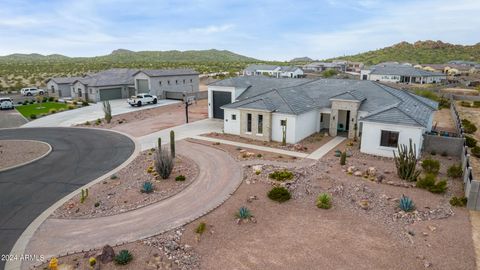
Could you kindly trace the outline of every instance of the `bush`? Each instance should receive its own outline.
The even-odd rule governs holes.
[[[52,108],[52,109],[49,110],[50,115],[51,114],[55,114],[57,111],[57,110]]]
[[[440,193],[445,193],[445,192],[447,188],[447,182],[444,180],[437,182],[436,184],[428,189],[430,192],[439,194]]]
[[[114,259],[117,264],[121,265],[125,265],[129,263],[133,258],[132,254],[127,250],[121,250],[115,257]]]
[[[86,101],[82,101],[82,106],[89,106],[89,103]]]
[[[141,190],[142,193],[148,193],[146,194],[152,193],[154,189],[153,187],[153,183],[146,181],[148,182],[144,182]]]
[[[450,177],[455,178],[460,178],[462,176],[463,172],[463,171],[460,164],[455,164],[451,166],[450,166],[447,171],[447,175]]]
[[[30,117],[30,119],[36,119],[37,117],[37,115],[35,114],[31,114]]]
[[[433,186],[435,185],[436,180],[436,176],[433,174],[427,174],[422,178],[418,179],[416,183],[416,187],[424,189],[428,189]]]
[[[440,167],[440,163],[438,160],[432,159],[424,159],[421,166],[426,173],[433,174],[438,174]]]
[[[76,108],[75,107],[74,105],[68,105],[67,108],[68,110],[72,110]]]
[[[29,102],[26,100],[24,100],[23,103],[23,105],[27,105]]]
[[[470,147],[475,147],[477,144],[477,140],[471,136],[467,135],[465,135],[465,141],[467,146]]]
[[[48,100],[50,102],[52,102],[56,99],[53,97],[49,97]]]
[[[293,173],[287,170],[282,170],[284,171],[275,171],[269,174],[269,178],[279,181],[282,181],[289,180],[293,179]]]
[[[270,199],[281,203],[287,201],[291,198],[291,194],[290,193],[286,188],[282,187],[274,187],[269,191],[267,195]]]
[[[471,103],[467,101],[461,101],[460,104],[462,107],[471,107]]]
[[[345,165],[346,163],[347,155],[345,151],[341,153],[340,161],[340,165]]]
[[[453,196],[449,201],[452,206],[463,207],[467,205],[468,199],[465,197],[464,196],[460,197]]]
[[[478,108],[480,107],[480,101],[473,101],[473,107]]]
[[[445,151],[444,150],[441,154],[442,157],[447,157],[448,155],[449,154]]]
[[[471,154],[478,158],[480,158],[480,147],[478,146],[474,146],[476,147],[471,148]]]
[[[433,156],[435,156],[437,154],[435,150],[433,150],[429,153]]]
[[[316,206],[319,208],[326,209],[330,209],[332,205],[331,202],[331,197],[330,195],[326,193],[321,193],[317,198],[316,202]]]
[[[198,234],[203,234],[205,232],[206,228],[206,224],[205,222],[201,222],[197,227],[195,231]]]
[[[170,175],[173,169],[174,165],[174,161],[172,157],[169,153],[169,152],[165,150],[161,150],[161,151],[157,149],[155,153],[154,162],[155,168],[158,173],[162,178],[163,179],[167,179]]]
[[[118,176],[114,174],[113,173],[110,177],[111,180],[114,180],[118,178]]]
[[[238,218],[242,219],[246,219],[251,217],[252,215],[249,209],[245,207],[241,207],[236,215]]]
[[[174,179],[177,181],[185,181],[186,179],[187,178],[183,175],[179,175]]]
[[[99,207],[100,206],[100,202],[96,202],[94,205],[94,207]]]
[[[467,119],[462,119],[461,122],[465,133],[472,134],[476,132],[477,131],[477,127],[472,122]]]
[[[414,206],[413,200],[408,197],[404,195],[402,195],[401,199],[400,197],[399,205],[400,209],[406,212],[409,212],[414,210],[415,208],[415,204]]]
[[[446,109],[450,108],[450,104],[451,106],[449,99],[443,97],[438,101],[439,103],[439,109],[441,109],[446,108]]]

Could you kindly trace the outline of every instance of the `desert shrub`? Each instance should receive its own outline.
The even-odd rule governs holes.
[[[331,201],[331,197],[330,195],[326,193],[323,193],[319,195],[316,200],[316,206],[319,208],[326,209],[330,209],[332,205]]]
[[[94,205],[94,207],[99,207],[100,206],[100,202],[96,202]]]
[[[143,193],[148,193],[146,194],[152,193],[154,188],[153,187],[153,183],[148,181],[147,181],[143,183],[141,191]]]
[[[444,150],[441,154],[442,157],[447,157],[448,155],[449,154],[445,151]]]
[[[74,105],[68,105],[67,108],[68,110],[72,110],[76,108],[75,107]]]
[[[341,153],[340,161],[340,165],[345,165],[346,163],[347,155],[345,151]]]
[[[26,104],[30,103],[26,100],[24,100],[22,104],[24,105],[28,105]]]
[[[173,169],[174,165],[174,160],[168,151],[164,150],[161,150],[161,151],[157,149],[155,153],[154,162],[155,169],[162,178],[163,179],[167,179],[170,175]]]
[[[88,101],[82,101],[82,106],[89,106],[89,105]]]
[[[471,148],[471,154],[478,158],[480,158],[480,147],[478,146],[474,146],[476,147]]]
[[[462,176],[463,172],[463,171],[460,164],[455,164],[451,166],[450,166],[447,171],[447,175],[450,177],[454,178],[458,178]]]
[[[247,207],[241,207],[237,213],[236,216],[241,219],[246,219],[251,217],[252,215],[250,211]]]
[[[97,262],[95,258],[94,257],[90,257],[92,258],[89,258],[89,264],[91,267],[95,266]]]
[[[111,181],[112,180],[116,179],[119,177],[117,175],[113,174],[110,176]]]
[[[450,108],[450,104],[451,106],[449,99],[443,97],[438,101],[439,103],[439,107],[440,109],[447,108],[447,109]]]
[[[437,154],[435,150],[433,150],[429,153],[433,156],[435,156]]]
[[[438,174],[440,167],[440,163],[438,160],[432,159],[424,159],[421,166],[426,173],[433,174]]]
[[[454,206],[463,207],[467,205],[468,199],[465,197],[464,196],[460,197],[453,196],[449,201],[452,206]]]
[[[174,179],[177,181],[185,181],[186,179],[187,178],[183,175],[179,175]]]
[[[206,228],[206,223],[204,222],[202,222],[196,227],[195,232],[198,234],[203,234],[205,232]]]
[[[125,265],[129,263],[133,258],[132,254],[127,250],[121,250],[115,257],[114,259],[117,264],[121,265]]]
[[[287,170],[284,170],[280,171],[275,171],[269,174],[269,178],[279,181],[282,181],[289,180],[293,179],[293,175],[294,176],[292,172]]]
[[[37,117],[37,115],[35,114],[31,114],[30,117],[30,119],[36,119]]]
[[[34,100],[30,100],[29,102],[30,104],[34,104],[36,102]]]
[[[423,178],[419,178],[416,183],[416,187],[424,189],[428,189],[433,186],[435,185],[436,179],[436,175],[432,174],[426,174]]]
[[[262,158],[262,154],[258,153],[260,154],[257,154],[257,158]]]
[[[461,101],[460,104],[462,107],[471,107],[471,103],[467,101]]]
[[[51,114],[55,114],[57,111],[57,110],[52,108],[52,109],[49,110],[50,115]]]
[[[281,203],[282,202],[288,201],[291,197],[291,195],[289,191],[286,188],[282,187],[274,187],[269,191],[267,195],[270,199]]]
[[[53,97],[49,97],[48,100],[50,102],[52,102],[56,99]]]
[[[477,127],[472,122],[467,119],[462,119],[461,122],[465,133],[472,134],[476,132],[477,131]]]
[[[261,173],[261,171],[260,170],[256,170],[255,173],[256,175],[260,175]]]
[[[478,108],[480,107],[480,101],[473,101],[473,107]]]
[[[95,123],[95,125],[99,125],[103,122],[102,121],[101,119],[97,119]]]
[[[402,195],[401,199],[400,197],[399,205],[400,209],[406,212],[409,212],[414,210],[415,208],[415,204],[414,206],[413,200],[408,197],[404,195]]]
[[[447,182],[444,180],[440,181],[439,181],[433,186],[428,189],[430,192],[439,194],[440,193],[445,193],[445,192],[447,188]]]
[[[471,136],[467,135],[465,135],[465,142],[468,147],[475,147],[477,144],[477,140]]]

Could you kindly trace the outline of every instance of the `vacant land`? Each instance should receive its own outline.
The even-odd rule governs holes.
[[[50,148],[47,144],[40,142],[36,141],[14,140],[0,140],[0,170],[10,167],[25,163],[35,159],[43,155],[48,152]]]
[[[57,112],[60,110],[65,110],[68,108],[67,104],[55,102],[46,102],[44,103],[36,103],[27,105],[23,105],[16,107],[17,111],[18,111],[24,116],[27,118],[31,118],[32,115],[39,116],[43,114],[47,114],[52,112],[53,109]]]

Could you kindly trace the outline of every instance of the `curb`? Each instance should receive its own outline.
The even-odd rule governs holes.
[[[18,164],[8,167],[1,169],[0,168],[0,172],[2,172],[17,168],[23,166],[24,166],[37,161],[45,157],[50,154],[52,150],[52,146],[46,142],[34,140],[2,140],[5,141],[19,141],[38,142],[47,145],[49,149],[48,150],[47,152],[38,157],[33,159],[33,160],[28,161]]]
[[[117,172],[126,166],[138,156],[141,146],[135,138],[130,135],[118,131],[103,129],[100,130],[114,132],[126,136],[134,143],[135,147],[133,152],[129,158],[117,167],[74,191],[56,202],[44,211],[36,218],[28,226],[17,240],[9,254],[15,254],[20,256],[25,254],[26,247],[37,230],[48,217],[59,207],[72,198],[84,189],[94,185],[102,181],[106,177]],[[22,268],[22,261],[18,260],[14,261],[7,261],[4,270],[18,270]],[[65,128],[86,129],[99,130],[96,129],[81,127],[55,127],[58,128]],[[30,127],[34,129],[38,127]]]

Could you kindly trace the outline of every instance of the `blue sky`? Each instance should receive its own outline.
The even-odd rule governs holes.
[[[15,53],[38,53],[47,54],[58,53],[70,56],[91,56],[109,54],[113,49],[123,48],[133,50],[179,50],[224,49],[264,60],[288,60],[294,57],[307,56],[318,59],[357,53],[384,47],[403,41],[413,42],[417,40],[433,39],[458,44],[472,45],[480,41],[480,0],[371,0],[263,1],[181,0],[177,1],[117,0],[73,0],[69,1],[51,0],[0,0],[0,55]]]

